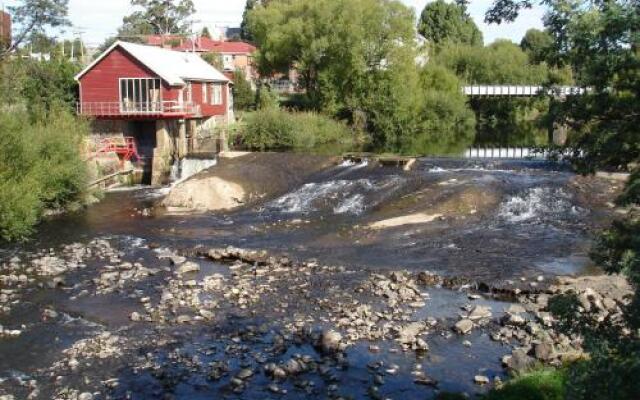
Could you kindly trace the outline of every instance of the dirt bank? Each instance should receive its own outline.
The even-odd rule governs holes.
[[[231,153],[221,155],[219,164],[215,167],[201,173],[175,186],[162,204],[169,209],[195,210],[200,211],[230,210],[241,206],[250,205],[259,200],[272,197],[286,192],[314,174],[334,165],[340,160],[336,157],[318,156],[305,154],[277,153]]]

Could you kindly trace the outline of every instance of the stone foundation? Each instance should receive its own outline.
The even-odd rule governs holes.
[[[216,153],[228,146],[220,144],[220,136],[227,136],[220,128],[224,122],[224,118],[213,117],[208,119],[170,120],[142,121],[110,120],[96,120],[92,122],[93,141],[97,142],[105,138],[115,138],[134,137],[138,146],[138,150],[143,159],[138,163],[137,167],[145,172],[145,182],[154,185],[163,185],[169,182],[171,170],[174,161],[181,159],[192,153]]]

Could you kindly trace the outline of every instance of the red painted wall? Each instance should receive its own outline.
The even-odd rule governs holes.
[[[106,57],[80,78],[80,99],[82,103],[105,102],[119,102],[119,78],[156,78],[158,76],[118,46]],[[193,95],[192,99],[194,103],[200,105],[202,115],[206,117],[226,114],[227,106],[227,96],[226,83],[223,89],[223,104],[216,106],[210,105],[210,90],[207,104],[202,104],[202,83],[192,82]],[[178,101],[181,87],[171,87],[162,80],[162,101]]]

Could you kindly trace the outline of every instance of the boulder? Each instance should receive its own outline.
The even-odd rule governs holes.
[[[200,270],[200,265],[197,263],[189,261],[187,261],[179,266],[176,271],[179,275],[182,275],[195,272],[199,272]]]
[[[332,330],[328,330],[322,333],[321,344],[322,351],[328,354],[334,353],[340,350],[341,340],[342,342],[342,336],[339,332]]]
[[[474,325],[472,321],[468,319],[462,319],[455,324],[454,329],[454,330],[460,334],[465,334],[469,333],[473,329]]]

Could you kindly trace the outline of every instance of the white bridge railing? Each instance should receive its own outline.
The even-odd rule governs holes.
[[[543,94],[552,95],[558,97],[562,97],[580,95],[587,93],[588,89],[580,87],[568,86],[559,86],[550,88],[546,88],[542,86],[514,85],[471,85],[462,87],[462,91],[466,96],[477,97],[504,97],[508,96],[515,97],[534,97]]]
[[[200,113],[200,109],[199,105],[192,103],[183,103],[176,101],[162,101],[160,102],[81,102],[77,104],[77,112],[82,115],[95,116],[144,116],[167,115],[196,115]]]
[[[545,160],[549,158],[550,152],[546,150],[526,147],[473,147],[466,150],[464,157],[474,159],[528,159]]]

